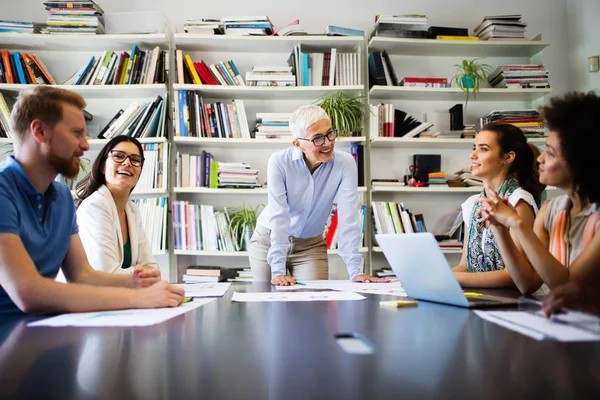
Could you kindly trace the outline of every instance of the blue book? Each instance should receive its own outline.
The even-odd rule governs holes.
[[[186,91],[179,90],[178,93],[178,108],[179,120],[180,136],[188,137],[188,124],[187,117],[189,111],[187,109],[186,111],[187,105]]]
[[[303,86],[310,86],[309,77],[309,73],[308,69],[309,63],[309,54],[303,52],[302,57],[302,64],[303,82]]]
[[[14,52],[13,55],[14,61],[19,79],[19,83],[23,84],[27,84],[27,80],[24,73],[22,65],[21,56],[19,52]]]
[[[333,25],[328,25],[325,34],[329,35],[348,36],[358,36],[363,37],[364,35],[364,31],[359,29],[355,29],[342,27]]]

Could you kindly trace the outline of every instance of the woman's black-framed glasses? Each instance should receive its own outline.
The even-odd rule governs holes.
[[[109,152],[111,157],[114,161],[118,163],[123,163],[128,157],[129,159],[131,164],[136,167],[141,167],[143,163],[144,160],[141,155],[133,154],[128,155],[124,152],[116,150],[112,150]]]
[[[327,139],[331,142],[335,141],[337,137],[337,130],[338,129],[334,128],[328,131],[325,135],[318,136],[312,139],[298,138],[299,140],[310,141],[312,142],[315,147],[320,147],[324,145]]]

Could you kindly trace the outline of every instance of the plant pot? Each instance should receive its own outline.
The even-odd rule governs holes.
[[[474,84],[474,80],[472,76],[468,75],[461,77],[461,81],[463,88],[468,88],[472,89],[475,87]]]

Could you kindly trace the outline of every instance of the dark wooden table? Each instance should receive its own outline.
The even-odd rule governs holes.
[[[139,328],[27,328],[23,320],[4,320],[0,322],[0,398],[47,399],[414,399],[547,399],[600,398],[600,344],[539,342],[482,320],[466,309],[424,302],[416,308],[392,310],[379,307],[379,300],[392,298],[370,295],[362,301],[295,303],[231,303],[233,291],[269,291],[268,284],[234,284],[224,297],[189,313],[152,327]],[[334,340],[336,333],[361,334],[376,347],[373,355],[351,355],[343,351]]]

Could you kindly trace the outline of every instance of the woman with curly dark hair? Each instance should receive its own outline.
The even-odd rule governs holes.
[[[600,227],[600,188],[593,176],[598,169],[598,149],[600,145],[600,97],[593,92],[585,93],[572,92],[562,97],[551,98],[550,104],[541,108],[550,131],[545,150],[538,159],[541,183],[562,189],[566,194],[555,198],[545,204],[537,215],[533,229],[525,226],[512,206],[490,189],[486,188],[487,197],[481,200],[480,217],[491,225],[507,269],[520,291],[529,294],[542,287],[537,294],[547,294],[548,288],[553,289],[569,281],[584,282],[600,282],[600,234],[595,234]],[[508,233],[508,229],[515,233],[527,257],[518,252]]]

